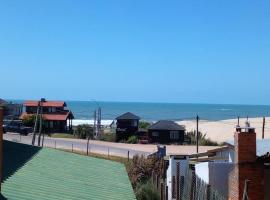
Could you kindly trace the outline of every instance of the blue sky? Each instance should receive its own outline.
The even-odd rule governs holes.
[[[76,100],[123,101],[160,102],[215,103],[250,104],[270,104],[270,91],[269,87],[270,65],[270,1],[237,1],[233,0],[219,1],[197,1],[117,0],[113,1],[97,0],[76,0],[16,1],[2,0],[0,4],[0,49],[1,97],[10,99],[36,99],[43,97],[50,99]]]

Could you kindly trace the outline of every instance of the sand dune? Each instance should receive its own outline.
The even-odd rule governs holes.
[[[213,140],[219,142],[223,142],[228,140],[232,140],[235,131],[235,127],[237,124],[237,119],[229,119],[231,120],[211,121],[200,121],[199,126],[199,130]],[[249,121],[251,126],[256,128],[257,138],[262,138],[262,132],[263,118],[250,118]],[[195,120],[193,121],[180,121],[176,123],[178,123],[185,126],[187,131],[191,131],[196,130],[196,122]],[[267,119],[266,117],[265,132],[265,138],[270,138],[270,117],[268,117]],[[245,124],[246,118],[241,118],[240,121],[240,126],[244,126]]]

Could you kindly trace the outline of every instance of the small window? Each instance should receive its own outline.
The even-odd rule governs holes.
[[[153,132],[152,133],[153,138],[154,137],[158,137],[159,136],[159,132],[155,132],[157,131]]]
[[[177,131],[170,131],[170,139],[177,140],[179,139],[179,132]]]

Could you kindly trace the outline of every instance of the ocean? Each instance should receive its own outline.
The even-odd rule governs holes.
[[[184,120],[190,120],[195,119],[197,115],[203,120],[218,120],[233,119],[239,117],[255,117],[270,116],[270,105],[237,105],[215,104],[198,104],[176,103],[142,103],[120,102],[105,102],[83,101],[66,101],[67,105],[67,108],[71,110],[77,120],[92,120],[93,116],[94,110],[101,106],[103,120],[114,120],[118,116],[126,112],[131,112],[139,116],[142,120],[151,121],[155,121],[163,119],[179,121]],[[13,102],[17,102],[20,103],[24,101],[20,100],[13,100]]]
[[[163,119],[180,121],[181,120],[186,120],[195,119],[197,115],[204,120],[220,120],[237,118],[238,116],[243,117],[255,117],[270,116],[270,106],[243,105],[201,104],[168,103],[138,103],[116,102],[101,102],[67,101],[68,108],[72,110],[76,119],[86,120],[87,119],[93,119],[93,115],[94,111],[97,107],[101,107],[102,111],[102,120],[113,120],[118,116],[126,112],[131,112],[137,115],[142,119],[148,121],[155,121]]]

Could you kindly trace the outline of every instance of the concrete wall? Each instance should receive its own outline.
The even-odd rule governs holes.
[[[228,197],[228,190],[229,178],[229,174],[233,169],[234,166],[233,163],[209,163],[209,183],[213,189],[214,188],[216,190],[225,197]]]
[[[222,195],[225,197],[229,196],[228,195],[228,183],[229,179],[228,178],[229,174],[233,169],[233,163],[225,162],[208,162],[204,163],[200,163],[195,165],[195,172],[198,177],[202,179],[205,183],[209,184],[212,188],[216,190]]]

